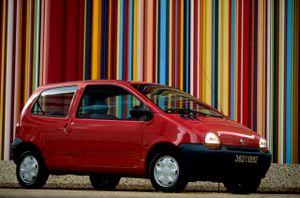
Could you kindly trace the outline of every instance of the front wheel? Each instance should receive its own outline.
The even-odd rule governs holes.
[[[41,156],[31,151],[27,151],[20,155],[20,156],[18,161],[17,162],[16,173],[19,184],[25,188],[35,189],[36,188],[40,188],[44,186],[47,180],[49,175],[45,167]]]
[[[256,191],[260,184],[261,180],[262,179],[248,179],[248,180],[237,182],[239,181],[227,181],[223,182],[224,186],[226,187],[227,191],[236,194],[247,194],[256,192]]]
[[[174,154],[165,152],[161,152],[163,153],[158,153],[152,160],[150,164],[150,169],[149,171],[150,175],[150,179],[153,186],[157,191],[170,192],[175,192],[182,191],[186,186],[188,182],[187,181],[184,175],[184,171],[182,165],[178,156]]]
[[[90,180],[90,181],[93,187],[98,190],[113,190],[117,187],[118,183],[119,185],[120,177],[111,175],[104,175],[94,174],[89,176]]]

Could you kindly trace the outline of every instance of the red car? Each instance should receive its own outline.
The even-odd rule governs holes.
[[[201,180],[208,181],[223,182],[228,191],[234,193],[248,193],[255,192],[270,166],[271,158],[265,138],[232,120],[218,111],[181,90],[167,86],[151,83],[120,81],[80,81],[47,85],[37,88],[26,104],[22,112],[21,117],[16,129],[16,136],[12,145],[13,159],[17,166],[16,173],[19,183],[26,188],[41,188],[46,182],[49,174],[85,174],[90,176],[91,183],[96,189],[107,190],[114,190],[122,177],[133,177],[150,178],[153,186],[157,191],[171,192],[183,190],[189,181],[196,181]]]

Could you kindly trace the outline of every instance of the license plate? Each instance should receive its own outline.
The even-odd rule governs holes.
[[[235,160],[233,160],[237,163],[244,163],[253,164],[257,164],[258,160],[258,156],[256,156],[248,155],[250,156],[246,155],[235,155]]]

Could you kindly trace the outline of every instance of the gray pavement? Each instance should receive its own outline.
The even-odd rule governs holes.
[[[271,167],[266,176],[262,181],[260,187],[258,188],[258,192],[265,193],[300,193],[300,165],[288,165],[272,164]],[[94,192],[92,187],[87,176],[63,175],[65,176],[50,176],[47,182],[43,189],[47,190],[52,189],[56,189],[65,190],[69,189],[80,190]],[[21,188],[17,181],[15,173],[15,169],[16,167],[12,161],[0,161],[0,193],[6,188],[5,190],[13,189],[19,192]],[[149,180],[148,179],[128,178],[122,178],[117,188],[117,191],[134,191],[153,192],[154,190]],[[191,193],[201,194],[204,192],[226,192],[226,191],[222,183],[204,182],[190,182],[186,188],[184,192]],[[25,196],[27,191],[23,191]]]
[[[293,198],[300,197],[300,194],[261,194],[239,195],[235,195],[227,193],[212,193],[202,192],[168,193],[150,192],[128,191],[106,191],[84,190],[57,190],[49,189],[37,190],[15,189],[0,189],[0,197],[15,198],[38,198],[36,197],[43,198],[77,198],[81,197],[90,198],[135,198],[139,197],[146,198],[171,198],[169,197],[176,198],[212,198],[210,197],[217,198],[241,197],[258,198],[271,198],[282,197]]]

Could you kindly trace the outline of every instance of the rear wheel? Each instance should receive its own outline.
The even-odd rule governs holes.
[[[17,162],[16,173],[19,184],[25,188],[40,188],[44,186],[47,180],[49,175],[44,165],[44,163],[41,157],[37,154],[31,151],[27,151],[20,155],[18,162],[17,160]]]
[[[98,190],[113,190],[117,187],[118,183],[119,185],[120,177],[111,175],[104,175],[94,174],[89,176],[90,180],[90,181],[93,187]]]
[[[186,186],[188,182],[187,181],[184,175],[184,171],[182,165],[178,156],[177,155],[170,152],[161,152],[156,155],[152,160],[150,164],[150,170],[149,170],[151,182],[153,186],[157,191],[170,192],[175,192],[182,191]]]
[[[227,181],[223,182],[224,186],[226,187],[227,191],[236,194],[247,194],[256,192],[256,191],[260,184],[261,180],[262,179],[248,179],[250,180],[240,181]]]

